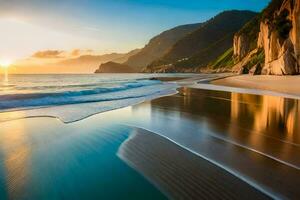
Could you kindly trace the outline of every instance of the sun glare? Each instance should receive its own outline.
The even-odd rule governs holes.
[[[4,68],[8,68],[11,64],[12,62],[9,60],[2,60],[1,58],[0,63],[0,67]]]

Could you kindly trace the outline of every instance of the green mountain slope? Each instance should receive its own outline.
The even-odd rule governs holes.
[[[138,53],[133,56],[130,57],[127,62],[123,63],[125,64],[136,68],[141,70],[143,68],[150,64],[150,63],[164,55],[178,40],[194,31],[200,27],[202,23],[198,23],[196,24],[191,24],[179,26],[169,30],[165,31],[151,39],[147,45]]]
[[[253,18],[256,14],[255,12],[247,11],[240,11],[234,10],[232,11],[227,11],[223,12],[206,22],[202,26],[192,33],[179,40],[164,56],[157,60],[153,62],[148,66],[148,70],[152,68],[157,68],[157,66],[161,66],[165,67],[166,65],[178,68],[186,68],[205,67],[214,60],[223,54],[227,50],[232,47],[232,43],[233,39],[235,33],[241,29],[247,22]]]

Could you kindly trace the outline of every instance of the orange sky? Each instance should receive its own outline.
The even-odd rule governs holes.
[[[265,7],[269,0],[211,0],[207,1],[191,0],[186,1],[172,0],[135,1],[131,0],[114,1],[94,0],[85,1],[79,0],[62,0],[58,1],[40,0],[0,0],[0,63],[8,60],[16,65],[20,63],[20,59],[30,59],[32,62],[31,56],[39,51],[56,51],[71,52],[75,49],[90,49],[94,50],[94,54],[102,54],[114,52],[127,52],[134,49],[143,47],[148,41],[152,37],[163,31],[178,25],[205,21],[223,10],[234,9],[249,9],[258,11]],[[37,62],[43,62],[47,63],[48,61],[42,58],[35,58],[34,62],[28,65],[33,65]],[[13,65],[9,70],[13,73],[15,71]],[[59,58],[52,55],[52,61]]]

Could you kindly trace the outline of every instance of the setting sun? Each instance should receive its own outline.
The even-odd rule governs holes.
[[[11,64],[12,62],[9,60],[2,60],[1,58],[0,63],[0,67],[4,68],[8,68]]]

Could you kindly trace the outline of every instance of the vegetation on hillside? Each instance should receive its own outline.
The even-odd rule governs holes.
[[[215,17],[204,23],[200,28],[178,41],[170,50],[170,51],[161,58],[151,63],[149,66],[151,68],[158,66],[162,66],[166,65],[185,68],[192,68],[205,67],[213,60],[214,60],[220,56],[227,50],[232,47],[232,43],[234,34],[242,28],[245,23],[246,23],[256,15],[256,13],[249,11],[238,11],[234,10],[232,11],[226,11],[221,13]]]
[[[232,40],[234,33],[232,32],[233,33],[229,33],[220,39],[212,43],[206,48],[202,49],[204,50],[199,51],[192,56],[188,58],[181,61],[174,62],[174,66],[179,67],[183,67],[187,68],[194,67],[205,67],[213,60],[214,60],[220,56],[225,51],[230,47],[232,47]]]
[[[249,47],[250,45],[249,51],[253,50],[253,49],[257,48],[257,41],[260,30],[260,26],[261,14],[259,14],[256,16],[251,20],[247,23],[243,27],[237,34],[238,35],[246,35],[250,44]]]
[[[225,53],[218,57],[216,60],[209,64],[209,67],[213,69],[228,67],[230,67],[234,65],[233,52],[234,54],[233,47],[232,47],[230,48],[226,51],[225,52]]]
[[[145,67],[155,60],[162,56],[180,39],[202,26],[202,23],[199,23],[195,24],[191,24],[179,26],[163,32],[160,34],[151,39],[149,42],[140,52],[133,56],[129,58],[125,64],[134,67],[138,69],[141,69]]]
[[[244,67],[245,68],[249,70],[254,66],[258,64],[259,64],[263,65],[265,61],[265,54],[264,50],[260,48],[261,49],[258,49],[257,53],[253,55],[252,56],[250,60]]]

